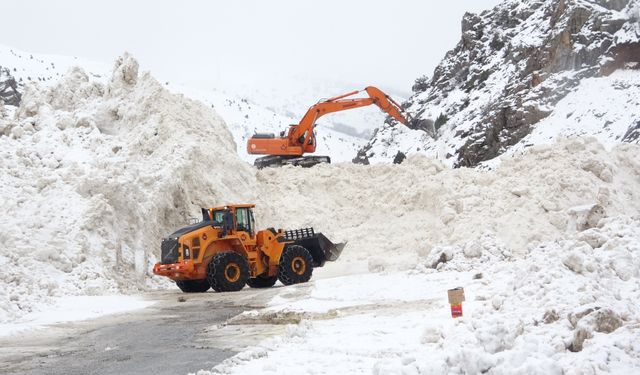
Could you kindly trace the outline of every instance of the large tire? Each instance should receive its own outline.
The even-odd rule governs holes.
[[[280,259],[278,270],[278,279],[285,285],[289,285],[307,282],[311,277],[313,270],[313,259],[308,250],[301,246],[297,245],[290,245],[285,248]]]
[[[255,278],[249,278],[247,281],[247,285],[252,288],[268,288],[273,286],[276,282],[278,278],[277,274],[276,276],[259,276]]]
[[[216,253],[208,265],[207,274],[207,278],[212,288],[217,292],[238,291],[244,287],[249,277],[249,267],[244,257],[238,253],[231,251]]]
[[[202,293],[207,291],[211,287],[207,279],[201,280],[188,280],[176,281],[176,285],[180,288],[182,292],[187,293]]]

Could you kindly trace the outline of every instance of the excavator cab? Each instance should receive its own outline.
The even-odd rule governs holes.
[[[295,140],[302,147],[305,152],[309,152],[310,153],[315,151],[315,138],[316,136],[315,131],[308,129],[301,135]],[[290,137],[295,137],[295,132],[290,130]],[[311,132],[311,135],[306,143],[307,144],[304,143],[307,138],[309,132]]]

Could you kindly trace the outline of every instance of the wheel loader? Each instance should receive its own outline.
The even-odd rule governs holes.
[[[211,288],[218,292],[239,291],[246,285],[255,288],[265,288],[273,286],[278,280],[285,285],[307,282],[311,278],[313,267],[322,267],[326,261],[336,261],[346,244],[333,244],[324,234],[315,232],[312,228],[288,230],[270,228],[257,231],[253,213],[254,204],[237,204],[218,207],[201,209],[202,217],[201,221],[178,230],[163,239],[161,245],[161,261],[154,265],[153,273],[171,278],[184,293],[204,293]]]

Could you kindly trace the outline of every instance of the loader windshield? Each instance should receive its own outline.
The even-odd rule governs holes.
[[[213,211],[213,216],[212,214],[214,224],[212,225],[217,226],[223,226],[224,222],[224,218],[225,212],[224,210],[216,210],[218,211]]]

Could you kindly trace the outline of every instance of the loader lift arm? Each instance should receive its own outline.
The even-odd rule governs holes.
[[[289,127],[287,133],[278,138],[271,134],[256,134],[247,141],[247,150],[249,154],[258,154],[267,156],[256,160],[255,165],[259,168],[270,166],[279,166],[287,164],[298,165],[309,167],[322,162],[330,162],[329,157],[323,156],[304,157],[304,153],[314,153],[316,148],[316,141],[314,132],[316,121],[326,114],[368,106],[373,104],[402,124],[409,125],[413,120],[401,107],[397,102],[376,87],[370,86],[360,91],[354,91],[322,101],[310,107],[299,123]],[[363,91],[367,93],[369,97],[359,98],[348,98]]]

